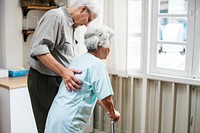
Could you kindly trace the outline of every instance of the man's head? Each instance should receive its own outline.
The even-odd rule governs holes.
[[[110,51],[110,43],[111,39],[114,34],[113,30],[108,27],[109,26],[102,25],[101,26],[93,27],[89,27],[86,32],[84,36],[85,41],[84,42],[89,53],[90,52],[94,52],[98,53],[98,57],[101,59],[106,59]]]
[[[74,27],[77,28],[78,26],[82,26],[83,25],[87,26],[89,22],[90,22],[96,18],[98,16],[100,7],[99,8],[99,4],[97,0],[76,0],[73,4],[69,6],[68,10],[70,13],[74,22]]]

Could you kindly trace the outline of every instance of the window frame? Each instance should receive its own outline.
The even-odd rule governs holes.
[[[200,79],[200,57],[199,59],[200,53],[199,55],[200,51],[200,44],[199,46],[200,38],[200,30],[195,30],[194,47],[194,57],[193,62],[194,62],[192,74],[193,74],[192,77],[194,79]],[[195,29],[199,29],[200,27],[200,1],[196,0],[195,6],[196,5],[195,9],[198,9],[195,11],[193,11],[193,13],[195,16]]]

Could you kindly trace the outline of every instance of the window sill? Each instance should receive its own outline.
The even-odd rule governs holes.
[[[149,79],[163,81],[178,83],[186,84],[195,85],[200,85],[200,79],[196,79],[188,78],[173,76],[165,75],[158,74],[148,73],[147,75],[147,79]]]

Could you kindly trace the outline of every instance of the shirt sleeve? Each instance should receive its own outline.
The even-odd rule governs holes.
[[[98,63],[93,67],[91,75],[92,78],[91,79],[94,93],[97,97],[100,101],[101,100],[107,97],[107,96],[114,95],[113,90],[111,85],[109,76],[105,66],[102,62],[100,63]]]
[[[60,35],[58,35],[60,32],[60,23],[58,17],[55,15],[47,15],[43,17],[42,17],[38,25],[38,26],[35,31],[32,42],[31,43],[31,52],[30,50],[31,57],[35,57],[34,56],[48,53],[52,50],[54,49],[57,37]]]

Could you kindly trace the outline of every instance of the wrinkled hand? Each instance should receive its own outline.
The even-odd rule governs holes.
[[[63,72],[62,77],[67,89],[71,92],[72,91],[78,91],[78,89],[81,89],[82,82],[79,81],[75,76],[75,74],[81,74],[81,71],[74,69],[65,69]]]
[[[120,114],[116,109],[115,111],[115,115],[111,116],[111,114],[110,116],[108,112],[108,116],[114,120],[114,122],[117,122],[120,118]]]
[[[114,119],[114,122],[117,122],[120,118],[120,114],[116,109],[115,111],[115,115],[113,119]]]

